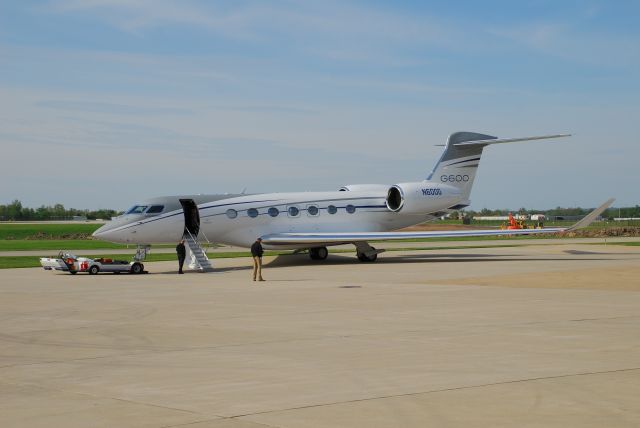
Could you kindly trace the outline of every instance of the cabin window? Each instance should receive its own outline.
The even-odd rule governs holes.
[[[307,211],[310,216],[317,216],[319,211],[317,206],[313,205],[309,205],[307,208]]]
[[[297,207],[293,206],[292,206],[288,208],[288,213],[290,217],[297,217],[299,214],[299,210]]]
[[[228,209],[226,212],[227,217],[231,219],[235,219],[237,216],[237,211],[234,209]]]
[[[160,213],[164,210],[164,206],[162,205],[154,205],[147,209],[146,214],[156,214]]]
[[[135,205],[126,212],[125,214],[140,214],[144,212],[148,207],[147,205]]]
[[[253,208],[251,208],[247,210],[247,212],[248,216],[252,218],[256,218],[259,214],[257,209]]]
[[[346,206],[346,211],[351,214],[355,213],[356,209],[357,208],[353,205],[350,204]]]
[[[279,215],[279,211],[278,208],[274,207],[272,207],[268,209],[268,214],[272,217],[277,217]]]
[[[333,205],[329,205],[327,208],[327,212],[330,214],[336,214],[337,212],[337,207]]]

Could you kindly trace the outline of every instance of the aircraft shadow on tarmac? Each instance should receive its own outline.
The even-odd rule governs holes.
[[[608,260],[608,258],[580,257],[571,258],[567,257],[560,259],[554,258],[528,257],[516,254],[506,254],[498,256],[491,254],[471,253],[473,254],[430,254],[394,255],[388,254],[384,257],[379,257],[377,261],[371,264],[392,264],[415,263],[443,263],[452,262],[456,263],[477,262],[503,262],[526,261],[544,261],[548,262],[574,260]],[[344,256],[332,254],[326,260],[320,261],[310,260],[307,255],[302,254],[298,255],[287,255],[279,256],[264,266],[271,268],[297,266],[310,266],[360,264],[368,264],[360,262],[353,256]]]
[[[529,257],[518,254],[505,254],[498,256],[494,254],[471,253],[457,254],[423,254],[401,255],[391,255],[394,253],[387,253],[371,265],[383,264],[428,263],[457,263],[480,262],[510,262],[533,261],[555,262],[560,261],[611,260],[611,258],[595,257],[565,257],[558,259],[550,255],[548,258],[540,257]],[[278,256],[262,265],[267,269],[301,266],[364,265],[369,264],[358,261],[355,256],[332,254],[325,260],[318,261],[310,259],[307,254],[288,254]],[[245,271],[252,269],[251,259],[247,258],[247,264],[243,266],[225,267],[215,267],[215,259],[212,260],[214,267],[214,272],[222,272]],[[175,270],[162,272],[154,272],[158,274],[177,274]],[[185,269],[186,274],[201,273]]]

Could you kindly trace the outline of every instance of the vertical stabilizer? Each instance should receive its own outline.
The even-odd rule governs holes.
[[[462,201],[468,201],[484,147],[489,144],[456,145],[459,143],[470,141],[477,141],[494,140],[498,137],[478,133],[468,132],[456,132],[449,136],[444,152],[427,179],[434,182],[441,182],[461,189],[461,197]]]

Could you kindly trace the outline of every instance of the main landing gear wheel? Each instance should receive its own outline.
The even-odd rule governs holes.
[[[375,262],[377,259],[378,254],[376,253],[372,254],[371,256],[367,256],[366,254],[361,252],[357,252],[357,257],[359,261],[364,262]],[[376,249],[372,247],[373,251],[374,250]]]
[[[316,247],[318,248],[313,248],[309,249],[309,255],[312,260],[325,260],[328,256],[328,251],[326,247]]]

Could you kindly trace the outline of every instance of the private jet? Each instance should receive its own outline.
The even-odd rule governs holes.
[[[612,198],[570,228],[523,229],[515,230],[464,230],[403,232],[398,229],[441,218],[451,212],[469,206],[471,191],[484,148],[494,144],[568,137],[564,134],[504,139],[472,132],[457,132],[449,136],[442,155],[425,180],[392,184],[363,184],[347,185],[335,191],[250,194],[185,195],[149,199],[135,205],[94,232],[93,236],[106,241],[138,245],[138,258],[144,258],[151,244],[172,243],[185,239],[191,253],[192,267],[205,271],[211,270],[211,265],[201,244],[206,241],[248,248],[259,236],[266,249],[308,250],[311,260],[327,259],[329,246],[354,244],[358,260],[372,263],[383,250],[370,246],[370,241],[377,241],[427,238],[561,233],[587,226],[613,202]]]

